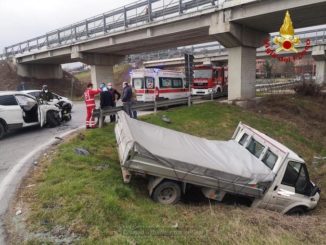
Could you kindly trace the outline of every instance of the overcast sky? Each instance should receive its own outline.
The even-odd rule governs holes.
[[[82,20],[111,10],[136,1],[137,0],[125,0],[121,1],[113,0],[0,0],[0,30],[1,34],[0,43],[0,53],[2,53],[4,47],[13,44],[44,34],[48,32]]]

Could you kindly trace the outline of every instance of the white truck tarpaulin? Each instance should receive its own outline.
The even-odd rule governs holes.
[[[155,159],[155,164],[194,174],[213,178],[226,180],[233,183],[242,184],[254,184],[260,182],[271,182],[275,176],[267,166],[248,151],[233,140],[225,141],[221,141],[209,140],[157,126],[141,121],[132,119],[124,112],[118,112],[118,122],[115,129],[119,150],[121,165],[127,168],[132,156],[137,154],[151,159]]]

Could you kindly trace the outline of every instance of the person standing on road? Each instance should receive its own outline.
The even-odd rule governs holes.
[[[84,93],[84,98],[86,105],[87,112],[86,121],[86,127],[87,129],[96,127],[95,121],[93,115],[93,111],[96,107],[95,99],[95,95],[99,94],[102,91],[99,89],[93,89],[93,85],[92,83],[88,83],[87,88]]]
[[[132,118],[133,116],[132,109],[131,111],[132,99],[132,90],[128,83],[127,82],[123,82],[123,86],[122,99],[124,111]]]
[[[100,108],[103,109],[110,107],[113,107],[113,102],[112,95],[109,91],[105,84],[103,84],[105,83],[101,84],[100,102]],[[104,123],[105,119],[105,116],[101,116],[103,117],[99,119]]]
[[[113,87],[111,82],[107,84],[108,86],[108,90],[111,95],[112,101],[112,106],[115,107],[116,107],[116,101],[117,101],[121,98],[121,94],[115,89]],[[115,122],[116,120],[116,116],[114,115],[110,115],[110,122]]]

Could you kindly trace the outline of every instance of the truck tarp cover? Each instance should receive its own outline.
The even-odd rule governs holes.
[[[122,166],[128,167],[128,154],[132,155],[132,151],[136,151],[139,154],[156,160],[155,163],[161,165],[190,173],[229,181],[233,183],[242,184],[249,184],[261,182],[269,182],[273,180],[274,175],[270,169],[248,151],[233,140],[225,141],[221,141],[209,140],[168,129],[130,118],[125,112],[118,112],[118,122],[115,129],[119,146],[119,153]]]

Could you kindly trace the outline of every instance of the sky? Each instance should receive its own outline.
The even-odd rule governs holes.
[[[137,0],[125,0],[121,1],[113,0],[0,0],[0,53],[2,53],[4,47],[35,37],[82,20],[114,9],[133,2]]]

